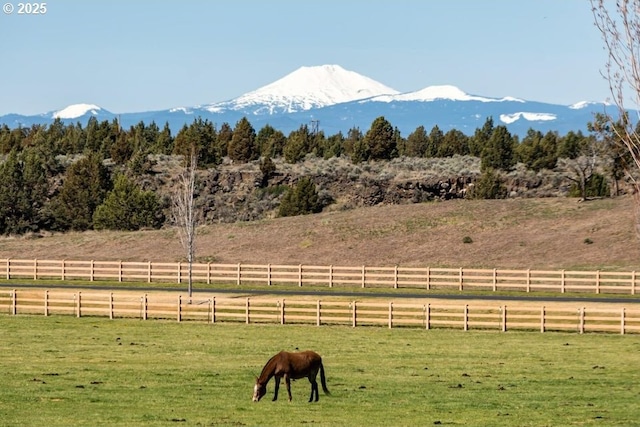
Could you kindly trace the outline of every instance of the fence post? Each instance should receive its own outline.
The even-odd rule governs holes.
[[[237,285],[239,286],[241,283],[241,263],[238,263],[237,266]]]
[[[579,310],[579,333],[582,334],[584,333],[585,321],[585,307],[581,307]]]
[[[207,265],[207,284],[211,284],[211,262],[208,262]]]
[[[150,261],[148,261],[148,283],[151,283],[152,281],[152,262]]]
[[[561,270],[561,293],[565,293],[565,269]]]
[[[215,323],[216,321],[216,298],[214,297],[212,297],[211,302],[211,315],[212,323]]]
[[[17,298],[16,291],[14,288],[12,291],[12,310],[11,308],[12,315],[16,315],[17,313]]]
[[[430,290],[430,267],[427,267],[426,276],[426,285],[427,290]]]
[[[119,270],[118,281],[121,282],[122,282],[123,272],[123,264],[121,260],[119,262]]]
[[[93,282],[94,280],[95,271],[94,264],[94,260],[91,260],[90,263],[90,281]]]
[[[7,258],[6,263],[6,279],[9,280],[10,278],[10,260],[11,259]]]
[[[501,307],[502,322],[501,328],[502,332],[506,332],[507,330],[507,306],[505,305]]]
[[[462,291],[463,289],[463,269],[461,266],[459,269],[459,290]]]
[[[430,304],[426,304],[428,305],[424,306],[425,316],[425,329],[429,330],[430,328],[430,310],[431,312]]]
[[[178,261],[177,266],[177,283],[180,284],[181,284],[181,276],[182,274],[181,263],[182,262]]]
[[[354,329],[357,325],[357,313],[356,315],[357,308],[356,301],[353,301],[352,304],[352,327],[354,327]]]
[[[636,273],[634,270],[632,273],[631,294],[631,295],[635,295],[636,281]]]
[[[391,330],[392,327],[393,319],[393,302],[389,302],[388,321],[388,326]]]
[[[599,294],[600,292],[600,270],[597,270],[596,273],[596,294]]]
[[[333,265],[330,265],[329,268],[329,287],[332,288],[333,286]]]
[[[272,282],[271,281],[271,263],[267,264],[267,285],[270,286],[271,286]]]
[[[624,306],[621,310],[621,334],[624,335],[625,333],[625,310]]]
[[[396,264],[394,268],[394,289],[397,289],[398,287],[398,265]]]
[[[82,317],[81,316],[81,294],[80,290],[77,294],[76,309],[76,313],[78,318]]]
[[[298,283],[299,287],[302,287],[302,264],[299,264],[298,269]]]
[[[109,298],[109,314],[110,320],[113,320],[114,316],[114,305],[113,294],[111,291]]]
[[[464,331],[468,331],[468,305],[467,303],[464,307],[464,316],[463,327]]]
[[[526,292],[528,293],[530,292],[531,284],[531,268],[527,269],[527,274],[526,279],[527,277],[526,286]]]
[[[34,280],[37,280],[38,275],[37,274],[38,270],[37,269],[38,266],[37,259],[34,259],[34,277],[33,275]]]
[[[493,270],[493,290],[494,292],[497,291],[497,270],[495,267]]]
[[[147,320],[148,318],[148,295],[145,293],[143,297],[143,320]]]
[[[280,306],[280,321],[281,325],[284,325],[285,323],[285,299],[282,299]]]
[[[47,290],[45,290],[44,295],[44,316],[48,316],[48,295],[49,291]]]
[[[182,313],[181,312],[182,302],[182,298],[180,294],[178,299],[177,316],[177,321],[180,322],[181,322]]]
[[[249,324],[250,322],[250,299],[248,296],[246,299],[246,307],[245,311],[246,316],[245,320],[246,324]]]
[[[362,283],[361,287],[364,288],[365,288],[366,284],[366,274],[365,265],[363,265],[362,268]]]
[[[321,325],[321,301],[319,300],[317,300],[317,314],[316,325],[319,326]]]
[[[65,261],[64,259],[60,262],[62,262],[61,269],[61,280],[65,281]]]
[[[541,309],[541,316],[540,331],[541,333],[545,332],[545,306],[542,306]]]

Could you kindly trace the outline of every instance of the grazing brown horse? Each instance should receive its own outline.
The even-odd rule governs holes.
[[[290,385],[290,381],[307,377],[311,384],[311,394],[308,402],[319,401],[318,385],[316,378],[319,370],[323,390],[326,395],[330,394],[327,388],[324,369],[321,356],[312,351],[294,352],[296,353],[281,351],[270,359],[264,367],[254,386],[253,401],[258,402],[266,393],[266,386],[272,377],[275,377],[275,388],[273,401],[277,400],[279,387],[281,378],[284,377],[287,389],[289,401],[292,400]]]

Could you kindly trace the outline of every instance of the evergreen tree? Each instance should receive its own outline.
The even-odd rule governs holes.
[[[425,157],[432,158],[437,157],[439,148],[443,143],[444,138],[444,134],[440,128],[436,124],[430,132],[428,142],[427,149],[425,153]]]
[[[476,182],[470,194],[470,198],[479,199],[502,199],[507,197],[507,190],[499,173],[495,170],[491,168],[487,168],[482,173],[480,177]]]
[[[244,117],[236,123],[231,140],[228,145],[227,153],[232,160],[245,163],[257,158],[258,152],[255,143],[256,134],[254,129],[246,117]]]
[[[320,212],[322,210],[315,184],[313,182],[309,177],[302,177],[297,183],[294,188],[287,191],[283,197],[279,210],[279,216],[294,216]]]
[[[27,202],[24,192],[24,187],[23,166],[19,159],[17,149],[13,148],[5,162],[0,164],[0,192],[0,234],[20,234],[27,230],[29,225],[28,220],[24,217],[27,206]]]
[[[371,127],[365,135],[364,140],[365,144],[368,148],[368,157],[363,160],[387,160],[397,156],[397,142],[393,127],[385,118],[381,116],[375,119],[372,123]]]
[[[418,126],[407,138],[404,152],[400,154],[410,157],[425,157],[428,147],[429,141],[429,137],[426,132],[424,126]]]
[[[469,141],[469,145],[470,155],[477,157],[481,157],[482,152],[484,148],[488,143],[493,133],[494,129],[494,123],[492,117],[488,117],[485,122],[482,128],[476,129],[473,137]]]
[[[73,230],[84,231],[93,227],[93,215],[96,209],[103,201],[106,194],[111,188],[111,182],[108,171],[104,166],[100,157],[97,153],[89,153],[88,155],[72,164],[66,171],[63,184],[58,194],[53,201],[53,210],[55,217],[55,228],[62,230]]]
[[[500,125],[495,128],[489,140],[482,150],[481,157],[481,170],[492,169],[499,169],[507,171],[511,169],[515,164],[515,144],[511,135],[505,126]]]
[[[232,139],[233,135],[233,130],[228,122],[223,122],[218,132],[218,151],[222,157],[228,156],[228,147]]]
[[[465,155],[469,154],[468,137],[460,131],[455,129],[451,129],[442,137],[442,143],[438,147],[436,155],[439,157],[452,157],[455,155]]]
[[[309,151],[309,148],[311,136],[306,125],[302,125],[299,129],[291,132],[287,138],[285,145],[283,149],[283,154],[286,162],[293,164],[303,159]]]
[[[324,159],[328,159],[332,157],[339,157],[343,154],[344,150],[344,143],[345,139],[342,133],[338,132],[337,134],[332,135],[326,139],[325,143],[325,147],[323,151],[324,155],[323,156]]]
[[[159,199],[153,191],[142,191],[137,184],[131,181],[124,175],[118,175],[115,180],[113,189],[107,194],[103,203],[97,207],[93,216],[94,228],[98,230],[103,229],[132,231],[144,228],[160,228],[164,221]]]

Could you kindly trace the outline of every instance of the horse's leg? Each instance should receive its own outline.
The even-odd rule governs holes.
[[[290,379],[289,375],[285,375],[285,381],[287,389],[289,401],[290,402],[292,401],[292,397],[290,383]]]
[[[313,402],[314,400],[314,394],[315,396],[315,401],[317,402],[319,398],[318,387],[317,381],[313,378],[309,377],[309,380],[311,384],[311,392],[309,400],[309,402]]]
[[[275,401],[277,400],[279,388],[281,378],[278,376],[276,376],[275,379],[275,387],[274,396],[272,400]]]

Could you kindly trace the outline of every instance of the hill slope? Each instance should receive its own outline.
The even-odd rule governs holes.
[[[236,263],[329,265],[412,266],[497,268],[637,270],[640,265],[640,241],[634,233],[632,197],[625,197],[579,202],[575,199],[560,198],[493,200],[457,200],[405,205],[388,205],[344,211],[326,212],[314,215],[212,225],[199,228],[197,256],[201,262]],[[140,261],[148,260],[173,262],[185,258],[174,228],[155,231],[127,232],[92,232],[59,234],[38,238],[0,238],[0,258],[81,259]],[[462,243],[465,236],[472,238],[472,243]]]

